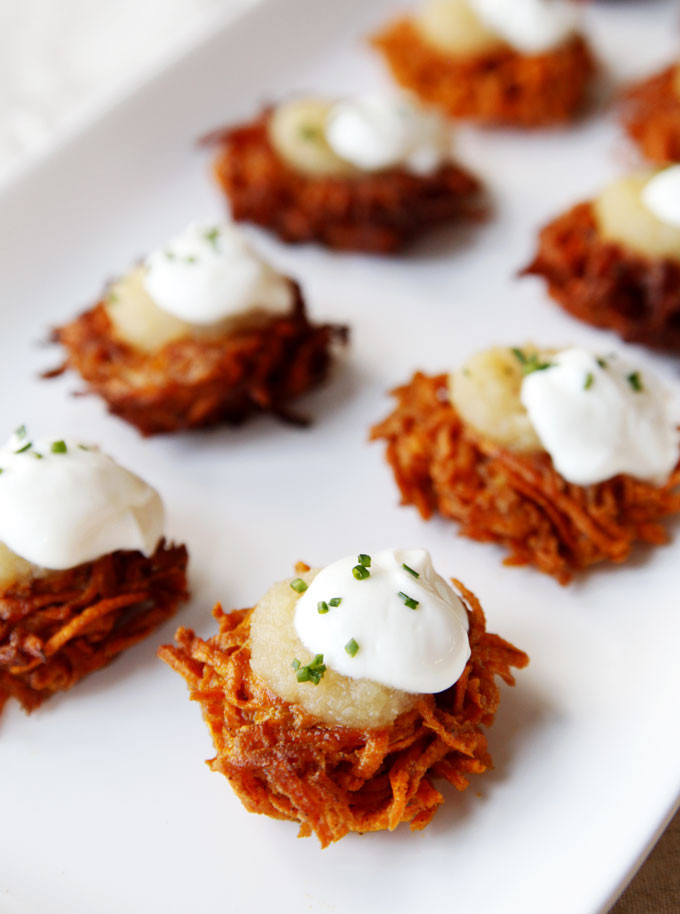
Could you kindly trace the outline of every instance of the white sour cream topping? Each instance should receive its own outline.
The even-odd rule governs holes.
[[[357,563],[357,555],[343,558],[322,569],[297,602],[295,617],[295,629],[302,643],[312,652],[322,654],[326,665],[345,676],[366,679],[407,692],[429,693],[442,691],[456,682],[462,673],[470,655],[467,614],[463,602],[447,582],[435,572],[429,553],[423,549],[382,551],[371,556],[370,576],[358,581],[351,571]],[[345,647],[353,640],[359,648],[352,657]],[[418,603],[416,609],[408,607],[400,593]],[[318,605],[321,601],[329,605],[328,613],[319,613]],[[331,606],[329,600],[341,597],[341,605]],[[419,574],[417,578],[404,568],[403,563]]]
[[[648,210],[660,220],[673,227],[680,228],[680,165],[675,165],[662,170],[650,179],[644,187],[641,194],[642,201]]]
[[[432,173],[451,158],[451,134],[445,121],[438,113],[426,110],[406,97],[386,95],[366,94],[339,101],[333,105],[328,115],[325,128],[327,142],[339,157],[365,171],[377,171],[401,165],[415,174]]]
[[[527,54],[535,54],[547,51],[561,44],[573,34],[577,21],[576,11],[572,3],[567,0],[466,0],[485,25],[494,31],[504,40],[519,52]]]
[[[530,373],[524,378],[521,390],[521,400],[538,435],[558,472],[567,480],[578,485],[595,484],[623,473],[658,484],[665,482],[678,460],[680,440],[668,397],[656,379],[647,371],[642,372],[614,355],[601,359],[581,348],[569,348],[550,357],[551,368]]]
[[[263,261],[250,247],[239,230],[230,224],[191,223],[183,232],[170,240],[166,246],[151,253],[145,262],[146,270],[143,282],[146,291],[159,308],[191,324],[205,326],[260,308],[275,313],[288,313],[292,302],[292,291],[288,280]]]
[[[163,506],[158,493],[136,475],[120,466],[97,448],[88,445],[85,451],[78,441],[65,440],[66,453],[52,453],[53,441],[15,436],[0,451],[0,541],[22,558],[40,567],[57,570],[70,568],[117,550],[137,550],[151,556],[163,534]],[[21,453],[16,452],[32,441],[31,446]]]

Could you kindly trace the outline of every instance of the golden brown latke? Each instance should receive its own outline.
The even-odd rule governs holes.
[[[646,157],[655,162],[663,164],[680,161],[680,97],[674,87],[676,76],[677,66],[673,65],[659,73],[629,88],[623,97],[622,120],[624,128],[637,143]]]
[[[44,375],[51,378],[69,368],[79,372],[91,391],[104,398],[110,411],[136,426],[144,436],[224,423],[239,423],[255,412],[270,412],[290,419],[289,403],[322,381],[328,373],[333,341],[346,341],[348,330],[343,325],[313,324],[308,320],[299,287],[291,281],[296,296],[290,315],[274,316],[266,324],[236,330],[219,337],[185,338],[170,342],[150,354],[117,339],[102,301],[53,333],[53,340],[66,348],[67,356],[63,366]]]
[[[118,551],[65,571],[53,571],[29,581],[11,586],[0,595],[0,713],[5,702],[12,697],[19,701],[25,711],[30,712],[53,694],[70,688],[85,675],[106,665],[119,653],[144,638],[177,611],[179,603],[187,598],[186,581],[187,552],[185,546],[168,546],[162,541],[150,558],[137,551]]]
[[[525,667],[528,657],[496,635],[485,632],[485,617],[476,598],[456,581],[469,609],[471,657],[458,683],[442,693],[420,696],[414,708],[398,717],[391,726],[364,730],[330,725],[308,715],[300,706],[287,703],[273,693],[251,672],[249,638],[251,609],[224,613],[219,605],[213,610],[221,631],[205,642],[188,629],[180,628],[176,635],[178,646],[161,646],[159,656],[187,680],[191,698],[199,702],[213,738],[216,754],[208,763],[211,768],[224,774],[248,811],[300,822],[299,837],[316,833],[323,848],[349,833],[394,829],[402,822],[409,822],[412,830],[422,829],[430,822],[443,798],[431,779],[440,776],[460,790],[467,788],[469,775],[482,772],[492,765],[482,727],[492,724],[500,697],[495,675],[513,685],[512,667]]]
[[[267,126],[269,114],[266,109],[255,121],[211,134],[206,141],[221,146],[214,168],[217,179],[230,201],[234,220],[252,222],[271,230],[286,242],[319,242],[331,248],[378,253],[395,252],[432,227],[460,218],[480,216],[476,201],[481,189],[478,180],[455,164],[446,164],[430,175],[418,175],[397,168],[356,177],[329,177],[307,176],[288,166],[277,153],[269,140]]]
[[[524,275],[542,276],[547,282],[550,295],[574,316],[593,325],[613,330],[625,340],[639,342],[655,347],[671,350],[680,350],[680,263],[670,259],[654,259],[628,251],[623,245],[602,239],[598,231],[591,203],[586,202],[577,205],[545,226],[539,235],[537,252],[531,264],[522,271]]]
[[[555,49],[541,54],[527,56],[507,48],[471,58],[457,59],[431,46],[420,35],[415,25],[408,19],[401,19],[387,26],[385,30],[373,37],[372,44],[383,54],[396,82],[415,93],[420,99],[439,108],[452,117],[472,119],[481,122],[531,127],[562,123],[573,120],[584,102],[587,86],[595,70],[594,60],[586,42],[579,35]]]
[[[393,391],[398,404],[391,414],[372,429],[371,438],[387,441],[387,459],[393,470],[404,504],[413,504],[426,520],[435,512],[459,522],[461,534],[475,540],[499,543],[510,551],[505,565],[532,565],[567,585],[575,573],[601,561],[624,562],[636,542],[658,545],[668,542],[668,533],[660,521],[669,515],[680,513],[680,462],[665,485],[659,487],[624,474],[594,485],[580,486],[567,482],[554,468],[548,454],[518,455],[481,437],[465,426],[449,400],[447,375],[427,376],[418,372],[409,383]]]

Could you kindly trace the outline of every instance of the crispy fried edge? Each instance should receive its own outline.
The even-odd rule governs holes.
[[[221,631],[206,642],[183,627],[176,632],[177,646],[163,645],[157,655],[186,679],[192,700],[199,701],[217,753],[208,763],[212,770],[223,773],[248,811],[300,822],[299,837],[316,834],[323,848],[352,832],[365,832],[396,828],[401,822],[409,822],[412,830],[422,829],[430,822],[444,798],[431,782],[434,776],[442,777],[460,791],[467,787],[469,774],[481,773],[492,765],[482,728],[492,723],[501,697],[494,676],[514,685],[510,667],[526,667],[529,657],[497,636],[486,632],[484,614],[475,596],[457,581],[453,581],[469,608],[471,656],[459,681],[443,693],[421,696],[412,710],[399,716],[391,726],[364,730],[324,724],[271,692],[250,668],[249,630],[251,609],[224,613],[219,605],[213,610]]]
[[[583,105],[588,85],[596,67],[589,47],[581,36],[577,36],[554,50],[537,55],[522,55],[509,48],[466,59],[456,59],[430,46],[419,34],[410,19],[401,19],[390,24],[381,32],[372,37],[371,43],[384,57],[395,81],[404,87],[413,91],[426,102],[435,105],[453,117],[469,118],[488,123],[498,123],[529,127],[563,123],[573,120]]]
[[[142,639],[175,613],[180,602],[187,598],[186,577],[187,551],[184,546],[166,546],[162,540],[153,555],[147,558],[140,552],[118,551],[65,571],[56,571],[13,586],[0,595],[0,713],[5,702],[13,696],[28,714],[56,692],[69,689],[84,676],[106,665],[119,653]]]
[[[111,412],[132,424],[145,436],[224,423],[239,423],[255,412],[268,412],[301,424],[307,421],[292,414],[289,403],[325,379],[329,370],[333,343],[346,341],[349,332],[345,326],[330,324],[313,324],[308,320],[298,284],[291,282],[294,292],[294,305],[289,316],[273,316],[267,324],[238,330],[219,338],[186,338],[168,343],[155,352],[146,353],[117,339],[102,301],[70,322],[53,330],[52,339],[66,348],[66,361],[58,368],[43,376],[54,377],[69,368],[78,372],[92,392],[102,396]]]
[[[204,141],[220,146],[214,168],[217,180],[230,202],[234,220],[253,222],[269,229],[288,243],[316,241],[331,248],[376,253],[394,253],[428,229],[459,218],[479,219],[482,215],[478,199],[482,188],[476,178],[457,165],[449,163],[430,175],[415,175],[403,169],[392,169],[356,178],[307,176],[292,169],[281,160],[269,140],[267,126],[270,109],[265,109],[256,119],[248,123],[214,132]]]
[[[627,251],[622,245],[604,240],[599,236],[591,202],[584,202],[577,205],[543,227],[539,233],[537,251],[531,263],[522,271],[522,275],[542,276],[547,282],[550,295],[575,317],[593,325],[614,330],[626,341],[633,341],[668,350],[680,350],[680,264],[670,259],[652,259]]]
[[[429,376],[417,372],[409,383],[391,392],[398,402],[393,412],[371,430],[371,440],[386,440],[386,456],[402,496],[402,504],[413,504],[426,520],[435,512],[461,523],[461,534],[475,540],[499,543],[509,550],[505,565],[532,565],[567,585],[574,573],[601,561],[624,562],[636,541],[658,546],[669,540],[661,519],[680,512],[680,462],[666,484],[660,487],[623,475],[588,487],[568,483],[554,468],[548,454],[518,455],[478,436],[464,424],[448,399],[447,375]]]
[[[630,87],[623,96],[621,110],[621,122],[626,131],[640,147],[643,153],[648,159],[661,164],[666,164],[680,161],[680,98],[674,89],[673,84],[676,66],[672,65],[661,72],[645,80]]]

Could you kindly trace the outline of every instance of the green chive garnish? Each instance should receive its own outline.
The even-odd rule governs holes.
[[[307,124],[308,125],[302,125],[299,130],[299,134],[302,139],[309,141],[317,139],[319,135],[319,131],[316,126]]]
[[[416,609],[420,602],[410,597],[406,594],[402,592],[399,592],[398,595],[403,601],[408,608],[412,609]]]
[[[359,564],[367,568],[371,566],[371,559],[370,555],[364,554],[358,554],[358,560]]]
[[[512,352],[521,364],[523,369],[523,373],[525,376],[534,372],[545,370],[552,367],[552,363],[545,361],[541,361],[539,355],[535,353],[528,355],[518,348],[513,348]]]
[[[67,448],[66,443],[62,440],[58,440],[51,443],[51,452],[55,454],[62,454],[67,453]]]
[[[291,665],[293,669],[297,671],[299,669],[300,669],[301,664],[299,659],[295,658],[293,660]]]
[[[25,452],[31,448],[32,444],[30,441],[18,449],[13,453],[18,454]]]
[[[421,575],[419,573],[406,564],[402,562],[402,567],[410,574],[415,578],[417,578]]]
[[[204,235],[205,239],[211,244],[216,251],[219,249],[217,244],[219,237],[220,233],[220,229],[216,226],[206,231]]]
[[[593,373],[589,372],[586,376],[584,383],[584,389],[586,390],[590,389],[593,385],[595,379]]]
[[[345,650],[352,658],[356,655],[359,650],[359,646],[355,639],[351,638],[345,646]]]
[[[27,432],[26,430],[26,426],[22,423],[15,431],[15,436],[19,438],[23,438],[26,437]]]
[[[627,380],[632,388],[636,392],[640,392],[643,390],[643,386],[640,374],[637,370],[627,376]]]
[[[327,602],[323,601],[319,601],[317,604],[317,610],[319,614],[325,614],[329,612],[329,606]]]
[[[598,366],[605,370],[608,368],[608,364],[604,358],[599,357],[596,359]]]
[[[336,607],[340,605],[343,599],[339,597],[335,597],[329,600],[329,606],[334,607]]]
[[[41,453],[37,452],[32,452],[33,455],[35,459],[43,459],[43,455]]]
[[[290,582],[291,588],[298,593],[302,593],[309,587],[301,578],[297,578]]]
[[[352,572],[353,576],[358,580],[362,580],[366,579],[370,576],[370,572],[365,566],[360,564],[353,567]]]
[[[317,654],[309,664],[302,666],[299,660],[295,659],[291,665],[296,672],[296,677],[298,682],[311,682],[316,685],[318,685],[326,670],[322,654]]]

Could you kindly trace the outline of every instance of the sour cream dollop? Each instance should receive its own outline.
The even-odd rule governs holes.
[[[511,46],[522,53],[535,54],[550,50],[566,41],[575,31],[577,20],[576,11],[572,3],[567,0],[467,0],[470,6],[485,25],[494,31]]]
[[[162,247],[152,252],[146,259],[143,286],[158,307],[188,323],[200,326],[208,326],[257,308],[274,313],[287,313],[293,303],[290,282],[260,258],[251,248],[240,231],[228,223],[193,223]]]
[[[661,221],[676,228],[680,228],[680,165],[673,165],[659,172],[648,181],[642,190],[641,197],[643,204]]]
[[[295,610],[295,629],[302,643],[312,652],[322,654],[326,665],[345,676],[369,679],[383,685],[414,693],[437,693],[453,685],[462,674],[470,654],[467,613],[462,601],[452,588],[434,569],[429,553],[422,549],[393,549],[372,554],[365,579],[356,579],[352,570],[358,563],[357,556],[345,557],[322,569],[299,599]],[[319,612],[319,604],[328,606],[328,612]],[[330,604],[338,598],[339,606]]]
[[[439,114],[425,109],[407,97],[372,94],[365,94],[339,101],[332,106],[325,125],[325,134],[328,143],[338,157],[365,171],[377,171],[401,165],[415,174],[429,174],[438,168],[451,157],[451,135],[447,124]]]
[[[0,451],[0,541],[14,553],[37,566],[57,570],[71,568],[117,550],[139,550],[148,556],[152,554],[163,534],[164,512],[162,502],[157,492],[135,474],[123,468],[97,448],[70,439],[59,441],[30,439],[24,435],[14,435]]]
[[[551,356],[548,368],[530,373],[522,381],[521,400],[540,439],[559,473],[570,482],[580,485],[594,484],[624,473],[659,485],[665,482],[678,461],[680,441],[669,398],[657,380],[647,371],[642,372],[616,356],[600,358],[581,348],[570,348]]]

